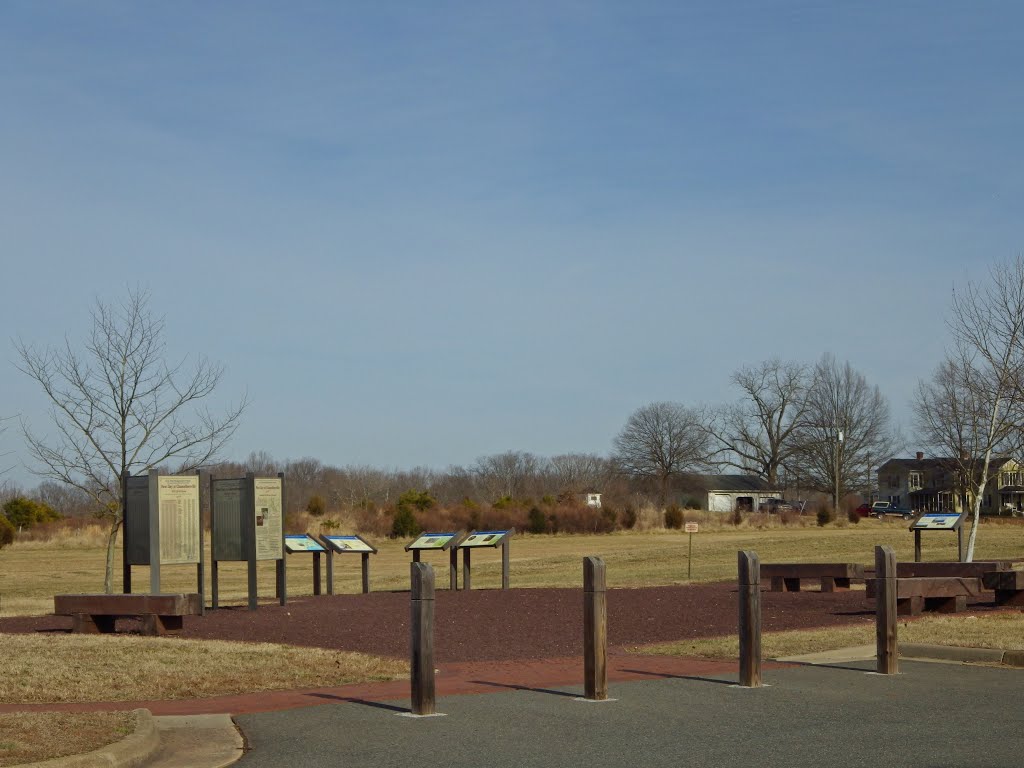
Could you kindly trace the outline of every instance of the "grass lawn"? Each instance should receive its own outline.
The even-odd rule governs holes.
[[[105,713],[22,713],[0,714],[0,766],[12,766],[94,751],[123,738],[134,730],[134,716],[128,712]]]
[[[707,520],[693,537],[693,560],[688,562],[689,535],[675,531],[620,532],[608,535],[516,535],[511,541],[511,582],[513,587],[573,587],[582,583],[581,558],[594,554],[605,558],[609,587],[649,586],[687,583],[688,565],[695,583],[736,578],[736,550],[755,549],[763,562],[849,561],[873,564],[873,547],[878,544],[892,545],[901,561],[913,559],[913,536],[903,521],[865,520],[857,525],[818,527],[814,525],[757,527],[721,525]],[[18,543],[0,551],[0,616],[47,614],[52,612],[54,594],[102,592],[105,551],[94,536],[77,544],[72,540]],[[380,552],[370,558],[371,588],[375,590],[408,589],[410,556],[403,548],[406,541],[374,540]],[[975,559],[1024,558],[1024,525],[1007,522],[984,522],[979,533]],[[246,564],[223,562],[220,566],[220,592],[223,605],[244,605],[246,598]],[[473,556],[473,587],[484,589],[500,587],[500,550],[478,550]],[[312,555],[287,555],[289,595],[312,595]],[[340,593],[360,591],[360,558],[339,556],[335,558],[335,591]],[[956,560],[956,536],[942,531],[924,535],[924,560]],[[163,566],[161,588],[165,591],[195,591],[195,566]],[[270,599],[274,590],[274,564],[266,562],[259,565],[259,592]],[[424,560],[442,572],[447,568],[448,554],[424,554]],[[134,567],[133,580],[144,592],[150,581],[147,567]],[[120,551],[114,588],[120,590]],[[438,578],[439,587],[447,584],[447,578]]]

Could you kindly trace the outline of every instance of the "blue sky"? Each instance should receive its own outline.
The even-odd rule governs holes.
[[[1021,204],[1024,197],[1024,8],[1013,2],[849,2],[228,3],[4,2],[0,4],[0,256],[6,278],[0,325],[5,330],[0,411],[46,427],[42,395],[14,367],[13,337],[40,344],[80,338],[94,296],[116,301],[132,286],[146,287],[166,320],[172,354],[205,354],[228,368],[219,396],[225,404],[246,392],[252,404],[227,457],[265,449],[281,459],[314,456],[328,463],[443,467],[502,450],[605,452],[633,408],[664,398],[692,405],[733,400],[728,375],[739,366],[775,356],[810,362],[830,351],[877,382],[904,423],[914,383],[938,363],[947,339],[943,322],[953,285],[1021,251]],[[10,464],[24,458],[16,428],[0,439]],[[33,477],[17,468],[7,476],[31,486]]]

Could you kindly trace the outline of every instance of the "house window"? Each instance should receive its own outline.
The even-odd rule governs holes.
[[[1016,471],[1012,472],[1003,472],[1003,486],[1018,486],[1020,483],[1020,473]]]
[[[922,480],[922,473],[918,472],[909,472],[908,484],[910,491],[923,489]]]

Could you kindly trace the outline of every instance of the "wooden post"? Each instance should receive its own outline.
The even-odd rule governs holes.
[[[452,546],[449,551],[449,589],[452,591],[457,591],[458,587],[458,549],[454,546]]]
[[[507,591],[510,587],[510,545],[511,533],[504,540],[502,544],[502,589]]]
[[[325,544],[326,552],[326,589],[328,595],[334,595],[334,580],[333,569],[334,553],[332,548],[327,544]]]
[[[130,594],[132,590],[131,575],[131,566],[129,562],[129,548],[128,544],[129,532],[129,520],[127,512],[127,486],[130,473],[128,470],[123,470],[121,478],[121,504],[122,526],[121,536],[122,544],[122,585],[124,594]]]
[[[738,551],[739,632],[739,685],[747,687],[761,687],[761,610],[760,587],[760,565],[758,555],[752,551]]]
[[[411,708],[413,715],[428,715],[435,714],[434,628],[434,569],[428,564],[413,562],[411,566]]]
[[[921,530],[917,529],[914,532],[914,552],[915,562],[922,562]]]
[[[585,698],[593,700],[604,700],[608,698],[607,672],[607,615],[606,570],[603,560],[598,557],[585,557],[583,561],[584,581],[584,678]]]
[[[197,576],[199,600],[199,616],[205,616],[205,557],[204,534],[203,520],[201,498],[202,491],[201,476],[201,471],[196,468],[195,473],[197,480],[197,485],[200,497],[200,508],[197,513],[199,517],[199,561],[197,565]],[[211,506],[211,522],[212,520],[212,494],[209,498]]]
[[[472,548],[468,547],[462,548],[463,556],[463,590],[468,592],[471,588],[471,554]]]
[[[313,595],[317,596],[321,595],[321,583],[322,579],[321,560],[321,553],[317,552],[313,552]]]
[[[362,590],[364,594],[368,594],[370,592],[369,571],[369,557],[370,553],[366,552],[361,553],[362,567]]]
[[[897,565],[894,550],[889,546],[875,546],[876,592],[876,671],[880,674],[898,674],[897,612]]]

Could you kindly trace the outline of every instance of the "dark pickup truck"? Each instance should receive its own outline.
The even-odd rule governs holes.
[[[899,517],[905,520],[910,520],[916,516],[913,510],[906,508],[898,507],[889,502],[876,501],[872,505],[868,516],[880,519],[886,517]]]

